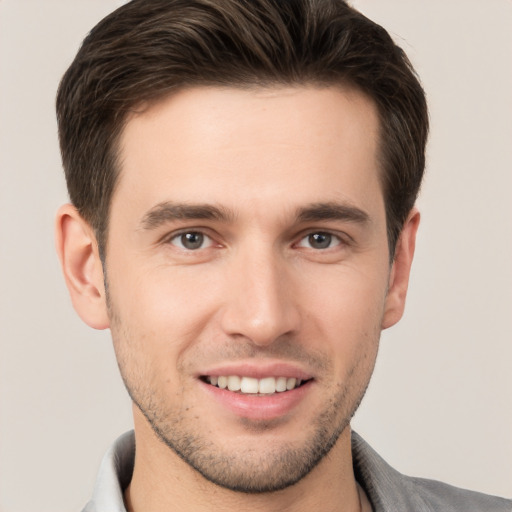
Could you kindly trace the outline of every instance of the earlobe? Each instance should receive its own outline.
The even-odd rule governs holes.
[[[108,313],[104,285],[103,270],[94,233],[89,224],[83,219],[74,206],[67,204],[61,207],[57,213],[55,230],[56,248],[61,264],[62,269],[74,308],[85,323],[96,329],[104,329],[109,327]]]
[[[398,322],[401,318],[404,311],[411,267],[413,259],[415,248],[416,235],[420,220],[420,212],[414,207],[409,214],[405,222],[396,246],[395,256],[390,274],[384,314],[382,324],[382,329],[389,328]]]

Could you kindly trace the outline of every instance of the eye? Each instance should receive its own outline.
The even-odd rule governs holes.
[[[191,231],[187,232],[183,232],[171,238],[170,241],[171,244],[176,246],[181,249],[192,251],[205,248],[211,246],[213,242],[212,239],[203,233],[196,231]]]
[[[297,246],[319,250],[323,250],[331,248],[339,245],[342,243],[339,237],[330,233],[326,232],[315,232],[309,234],[301,239]]]

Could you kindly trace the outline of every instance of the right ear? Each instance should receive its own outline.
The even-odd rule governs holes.
[[[67,287],[69,291],[74,308],[84,322],[95,329],[104,329],[109,327],[108,311],[104,283],[103,267],[99,254],[97,241],[92,228],[82,217],[74,206],[65,203],[57,212],[55,229],[56,247]]]

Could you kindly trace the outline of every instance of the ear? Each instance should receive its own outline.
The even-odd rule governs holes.
[[[390,274],[384,314],[382,324],[382,330],[394,325],[400,320],[403,314],[405,305],[411,267],[415,249],[416,235],[420,220],[420,212],[415,208],[413,208],[407,218],[402,229],[396,248],[395,255]]]
[[[92,228],[81,216],[73,205],[66,204],[59,209],[56,218],[55,234],[56,242],[56,248],[61,264],[62,269],[74,308],[84,322],[95,329],[104,329],[109,327],[109,323],[104,282],[103,270],[99,254],[97,242]]]

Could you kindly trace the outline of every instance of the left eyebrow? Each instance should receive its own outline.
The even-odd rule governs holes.
[[[179,220],[194,220],[201,219],[225,221],[229,221],[233,219],[234,215],[230,210],[212,205],[208,204],[185,204],[166,201],[155,206],[145,213],[140,224],[143,229],[148,230],[155,229],[168,222]]]
[[[326,203],[315,203],[306,207],[298,209],[297,214],[297,218],[299,222],[308,222],[327,221],[334,220],[351,222],[359,224],[370,224],[370,217],[368,213],[361,209],[352,205],[333,202],[328,202]]]

